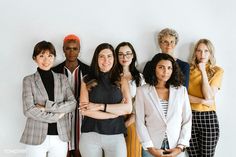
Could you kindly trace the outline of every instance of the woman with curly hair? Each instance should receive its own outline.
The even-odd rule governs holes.
[[[186,156],[185,147],[189,146],[189,142],[191,135],[191,110],[187,91],[183,84],[183,76],[176,62],[173,57],[164,53],[160,53],[155,55],[150,63],[149,70],[151,72],[148,76],[144,75],[145,80],[147,84],[137,89],[135,104],[136,108],[136,120],[137,132],[140,138],[140,140],[144,149],[143,153],[143,157],[148,157],[155,156],[153,157],[168,156]]]

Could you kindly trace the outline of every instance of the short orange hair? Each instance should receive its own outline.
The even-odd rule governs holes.
[[[64,43],[71,40],[77,41],[79,44],[80,42],[79,36],[78,38],[77,36],[73,34],[71,34],[67,35],[64,39]]]

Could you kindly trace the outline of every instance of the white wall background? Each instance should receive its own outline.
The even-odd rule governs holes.
[[[92,0],[42,0],[38,1],[28,0],[0,0],[0,70],[1,74],[0,81],[0,156],[9,157],[19,157],[24,156],[24,145],[19,143],[19,140],[25,124],[25,118],[22,111],[21,93],[22,91],[22,79],[24,76],[35,72],[36,66],[31,58],[33,47],[38,41],[45,40],[51,41],[55,46],[58,54],[57,59],[57,63],[65,59],[62,52],[62,41],[65,35],[69,33],[76,33],[81,39],[81,59],[89,64],[93,53],[96,46],[103,42],[109,42],[115,46],[122,41],[130,41],[134,46],[138,54],[138,59],[142,70],[143,64],[157,52],[158,48],[156,44],[155,34],[165,27],[175,28],[180,36],[180,41],[177,46],[176,54],[179,58],[187,61],[191,53],[191,48],[194,42],[201,38],[209,38],[214,44],[216,48],[216,56],[217,62],[225,71],[224,77],[222,85],[222,89],[217,96],[217,108],[220,124],[221,134],[216,153],[216,157],[225,156],[234,156],[234,145],[236,141],[236,121],[235,123],[236,116],[235,91],[236,87],[235,82],[235,69],[234,65],[236,56],[234,47],[236,43],[236,2],[233,0],[180,0],[176,1],[172,0],[99,0],[100,1]]]

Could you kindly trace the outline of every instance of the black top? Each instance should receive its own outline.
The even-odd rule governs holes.
[[[117,86],[112,84],[109,78],[109,73],[104,73],[100,72],[99,76],[98,85],[92,88],[89,92],[89,101],[95,103],[101,103],[105,104],[106,103],[110,105],[111,104],[120,103],[122,100],[122,95],[121,90]],[[91,118],[92,117],[87,117],[85,116],[82,122],[82,125],[81,132],[96,132],[101,134],[112,135],[116,134],[125,133],[126,127],[125,129],[124,120],[124,116],[120,116],[116,118],[103,120]]]
[[[48,97],[50,101],[54,101],[54,80],[53,75],[51,70],[46,71],[39,68],[37,68],[38,71],[41,77],[43,83],[48,95]],[[46,134],[51,135],[58,135],[57,127],[57,123],[52,123],[48,124],[48,133]]]
[[[176,61],[178,64],[180,68],[182,73],[183,73],[184,77],[184,85],[188,91],[189,80],[190,66],[188,63],[183,61],[179,59],[176,60]]]

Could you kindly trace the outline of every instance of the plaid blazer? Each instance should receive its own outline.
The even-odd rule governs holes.
[[[40,74],[37,72],[33,74],[28,76],[23,79],[23,92],[22,96],[23,102],[23,112],[27,119],[26,125],[22,136],[20,142],[27,144],[34,145],[38,145],[42,143],[45,139],[47,134],[48,128],[48,123],[57,123],[57,127],[59,138],[63,141],[69,141],[70,138],[71,128],[69,113],[75,110],[76,105],[76,101],[72,92],[69,86],[68,80],[67,80],[66,76],[62,74],[58,74],[53,72],[54,82],[54,102],[50,101],[47,94],[46,90],[41,79]],[[35,107],[35,104],[45,104],[45,111],[41,111],[39,108]],[[66,113],[64,116],[60,118],[60,113]]]

